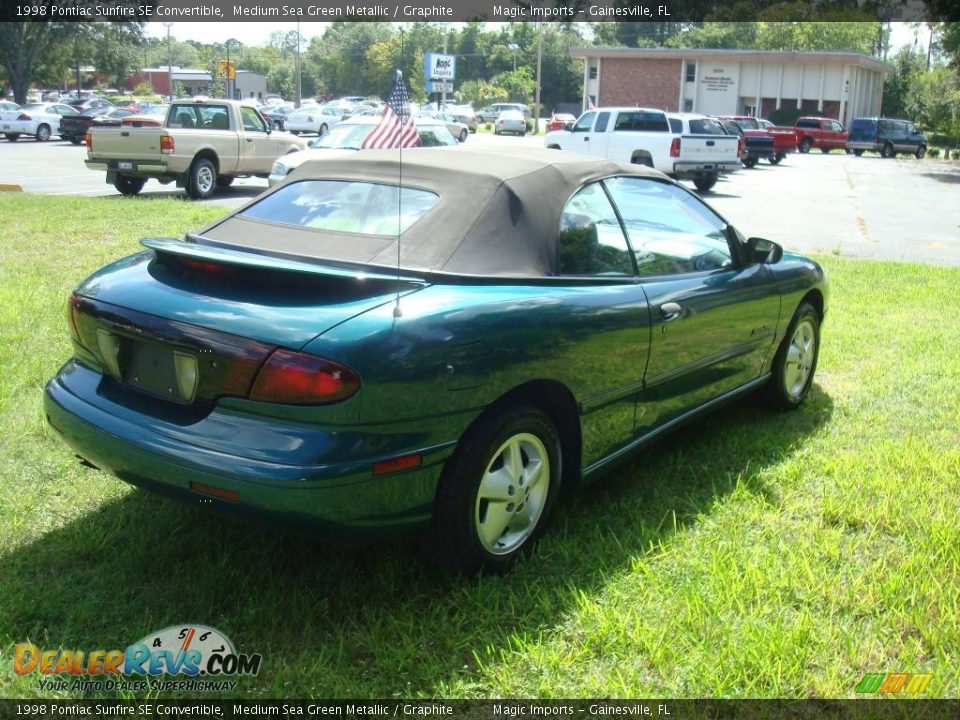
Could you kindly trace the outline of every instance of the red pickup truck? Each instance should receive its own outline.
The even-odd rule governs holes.
[[[772,138],[774,143],[774,154],[769,159],[770,163],[776,165],[788,154],[794,152],[797,148],[797,138],[793,128],[774,127],[766,127],[765,122],[751,116],[725,116],[720,119],[731,120],[737,123],[743,131],[745,137],[755,136]]]
[[[844,149],[848,138],[848,133],[838,121],[829,118],[815,117],[801,117],[796,120],[794,128],[797,136],[798,149],[802,153],[808,153],[812,147],[819,148],[824,154],[833,149]]]

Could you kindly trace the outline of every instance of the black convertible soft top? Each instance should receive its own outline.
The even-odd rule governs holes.
[[[578,154],[540,148],[486,147],[481,150],[461,148],[426,148],[402,151],[402,186],[431,191],[439,196],[439,202],[401,235],[400,270],[482,276],[546,277],[556,275],[556,246],[562,209],[577,189],[587,182],[611,176],[639,176],[666,180],[666,176],[649,168],[596,159]],[[359,181],[397,186],[400,154],[397,150],[372,150],[347,156],[307,162],[272,190],[200,232],[196,241],[269,253],[392,269],[397,268],[397,240],[395,235],[367,235],[278,224],[242,216],[243,210],[292,183],[313,179]]]

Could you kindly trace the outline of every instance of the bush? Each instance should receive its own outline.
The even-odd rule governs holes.
[[[931,158],[939,158],[940,154],[940,148],[933,147],[928,150],[927,156]]]
[[[950,154],[950,155],[953,160],[957,160],[960,159],[960,150],[953,150]]]

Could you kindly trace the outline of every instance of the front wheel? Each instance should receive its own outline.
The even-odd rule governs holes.
[[[114,187],[122,194],[126,196],[135,196],[140,193],[145,184],[146,179],[142,178],[136,178],[120,175],[114,179]]]
[[[714,187],[718,180],[718,176],[709,176],[711,177],[695,178],[693,182],[698,191],[703,192],[708,191]]]
[[[432,554],[438,563],[453,571],[472,574],[484,568],[492,570],[506,567],[522,552],[533,544],[542,532],[559,494],[561,462],[559,437],[552,421],[539,409],[529,406],[517,406],[500,411],[476,424],[462,437],[456,452],[444,468],[436,499],[430,543]]]
[[[469,132],[467,129],[463,129],[460,133],[458,138],[461,143],[465,142],[468,138]]]
[[[213,163],[208,158],[197,158],[193,163],[188,171],[186,190],[189,197],[193,199],[205,199],[211,196],[216,188],[217,180],[217,172]]]
[[[915,155],[917,159],[923,159],[926,153],[926,147],[921,145],[917,149]]]
[[[51,130],[49,126],[45,124],[41,124],[37,129],[35,139],[38,142],[46,142],[50,139],[51,135]]]
[[[74,136],[70,136],[68,139],[70,143],[76,146],[81,145],[83,142],[83,138],[78,137]]]
[[[827,147],[820,147],[822,154],[829,154],[831,150],[831,148]]]
[[[785,153],[780,152],[776,154],[768,160],[773,165],[778,165],[785,157]]]
[[[804,154],[809,153],[812,146],[812,140],[809,138],[804,138],[801,142],[799,146],[799,152],[804,153]]]
[[[864,151],[862,150],[854,150],[853,153],[856,157],[861,157],[864,153]]]
[[[5,135],[6,139],[10,142],[15,142],[19,139],[20,133],[6,133]]]
[[[758,163],[758,157],[747,157],[743,162],[746,168],[754,168]]]
[[[322,137],[323,136],[327,133],[328,127],[326,124],[321,124],[321,125],[318,131],[318,136]]]
[[[774,406],[786,410],[794,409],[800,406],[809,392],[817,365],[820,340],[820,320],[818,312],[811,304],[804,302],[798,308],[773,361],[772,374],[768,388],[768,397]]]

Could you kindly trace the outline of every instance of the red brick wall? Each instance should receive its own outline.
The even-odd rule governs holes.
[[[600,88],[597,106],[638,106],[657,108],[669,111],[678,111],[682,66],[682,60],[602,58],[600,70]]]

